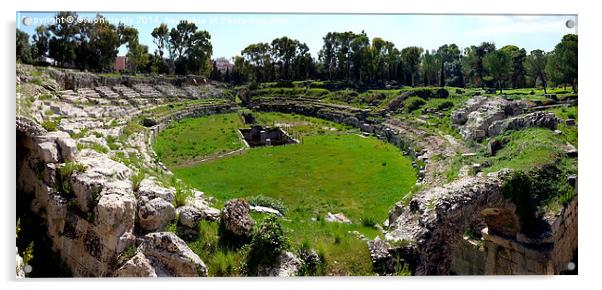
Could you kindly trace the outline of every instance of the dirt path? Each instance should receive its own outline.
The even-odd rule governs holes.
[[[432,133],[395,119],[387,119],[384,124],[391,129],[407,136],[418,146],[427,151],[421,155],[425,160],[425,171],[423,183],[429,185],[441,185],[447,182],[446,172],[451,165],[453,160],[458,153],[467,153],[471,151],[452,136],[439,133],[435,134]]]

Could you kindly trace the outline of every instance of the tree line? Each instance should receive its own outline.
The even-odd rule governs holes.
[[[50,25],[37,26],[30,45],[28,34],[17,29],[16,42],[17,61],[35,64],[47,64],[50,58],[55,66],[98,72],[112,72],[119,49],[122,45],[127,45],[127,56],[128,71],[133,73],[142,72],[146,73],[191,74],[209,75],[212,68],[211,62],[212,50],[209,32],[199,29],[194,23],[182,21],[175,27],[170,30],[164,23],[153,30],[152,34],[154,41],[158,48],[154,53],[149,53],[147,45],[139,43],[139,33],[136,28],[122,24],[114,25],[109,23],[102,15],[98,14],[95,21],[78,21],[79,15],[74,12],[60,12],[56,14],[56,19],[73,19],[73,21],[57,21]]]
[[[251,44],[244,48],[238,56],[233,57],[234,67],[221,73],[212,59],[211,35],[206,31],[200,30],[194,23],[183,21],[171,29],[165,23],[153,29],[151,35],[157,49],[150,54],[147,46],[139,43],[137,29],[123,24],[113,25],[106,21],[86,22],[73,21],[37,27],[30,43],[28,34],[17,29],[17,60],[24,63],[43,63],[49,58],[53,60],[55,65],[99,72],[111,72],[120,46],[127,45],[128,71],[132,73],[187,74],[201,74],[216,80],[236,83],[302,80],[312,79],[372,84],[394,84],[414,86],[494,87],[500,90],[507,87],[517,88],[541,86],[545,89],[550,85],[570,85],[577,92],[577,35],[571,34],[564,35],[553,51],[534,50],[528,53],[525,49],[512,45],[497,48],[494,43],[485,42],[462,49],[455,44],[444,44],[434,51],[415,46],[398,48],[391,42],[379,37],[370,39],[365,32],[329,32],[323,38],[323,45],[316,58],[312,57],[306,44],[285,36],[270,41]],[[59,12],[56,17],[72,17],[77,20],[78,16],[75,12]],[[103,19],[102,15],[97,15],[97,19]]]
[[[235,82],[253,81],[258,82],[286,80],[300,80],[313,79],[374,84],[396,83],[401,85],[416,86],[494,87],[500,90],[507,87],[518,88],[541,86],[546,90],[549,84],[557,85],[568,84],[577,92],[577,35],[566,34],[550,53],[537,49],[527,54],[526,50],[513,45],[507,45],[498,49],[494,43],[485,42],[462,49],[455,44],[445,44],[434,50],[426,50],[420,47],[412,46],[399,49],[391,42],[378,37],[371,39],[363,31],[358,34],[351,32],[331,32],[323,37],[323,44],[316,61],[309,53],[306,45],[295,40],[285,37],[274,39],[271,44],[265,43],[251,44],[241,51],[241,55],[234,58],[234,72],[229,79]]]

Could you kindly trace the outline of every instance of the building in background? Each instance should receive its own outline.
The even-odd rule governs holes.
[[[127,67],[127,57],[125,56],[117,56],[115,60],[115,64],[114,67],[115,71],[125,71]]]
[[[229,71],[232,71],[232,67],[234,66],[229,60],[224,57],[218,57],[220,58],[216,58],[214,61],[216,64],[217,69],[222,73],[225,73],[229,68]]]

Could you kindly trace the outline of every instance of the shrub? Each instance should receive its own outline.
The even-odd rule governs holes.
[[[57,131],[58,127],[58,126],[60,123],[60,119],[55,119],[57,120],[44,120],[41,125],[42,125],[42,127],[48,131]]]
[[[287,207],[284,204],[281,200],[262,195],[258,195],[252,197],[248,199],[249,204],[253,205],[254,206],[258,206],[269,207],[278,210],[281,214],[285,215],[288,211]]]
[[[120,255],[120,260],[124,261],[124,262],[129,260],[136,255],[136,252],[137,248],[133,245],[131,245],[124,249]]]
[[[140,185],[141,181],[145,178],[145,174],[144,171],[140,170],[137,174],[131,176],[132,188],[133,191],[136,192],[139,190]]]
[[[246,255],[245,264],[247,274],[254,275],[257,271],[259,265],[267,265],[272,262],[283,252],[289,248],[289,242],[285,236],[282,228],[276,217],[271,216],[262,221],[262,222],[256,229],[254,234],[248,247],[248,251]]]
[[[225,250],[223,251],[218,251],[213,255],[211,257],[209,263],[209,269],[211,276],[223,277],[234,276],[238,274],[238,270],[240,263],[238,259],[238,255],[233,251]]]
[[[83,172],[87,169],[86,166],[80,163],[74,162],[66,162],[60,169],[60,173],[63,178],[67,178],[68,177],[74,173],[79,173]]]
[[[177,182],[175,183],[176,193],[175,191],[174,205],[176,208],[185,205],[188,198],[192,196],[192,191],[188,188],[186,188],[181,182]]]
[[[71,185],[68,179],[73,173],[82,172],[86,170],[86,166],[82,164],[74,162],[67,162],[59,168],[59,174],[54,188],[55,192],[64,197],[68,198],[73,196]]]
[[[533,181],[528,175],[520,171],[511,173],[513,174],[506,180],[504,182],[501,189],[504,197],[512,201],[516,206],[516,211],[519,216],[521,224],[524,230],[528,231],[533,229],[535,225],[536,215],[536,210],[537,210],[533,194]]]
[[[316,251],[312,250],[310,246],[308,241],[304,241],[301,245],[297,251],[297,256],[301,259],[302,263],[299,269],[299,276],[320,276],[325,275],[326,270],[324,254],[316,253]]]
[[[366,217],[362,217],[361,220],[362,225],[366,227],[372,228],[376,227],[377,222],[376,221],[374,217],[370,216],[364,216]]]
[[[437,107],[440,111],[441,110],[447,109],[453,107],[454,103],[450,101],[446,101],[448,100],[444,101],[437,105]]]
[[[426,102],[424,99],[423,99],[419,97],[410,97],[404,101],[404,107],[408,112],[412,112],[418,109],[427,103]]]

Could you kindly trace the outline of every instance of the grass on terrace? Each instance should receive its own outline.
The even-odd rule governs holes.
[[[416,179],[410,160],[401,155],[398,148],[376,139],[360,137],[344,126],[315,118],[277,113],[255,113],[259,124],[287,124],[284,129],[303,140],[301,144],[254,148],[241,154],[187,167],[175,166],[177,159],[193,157],[195,148],[203,149],[203,155],[237,148],[235,130],[242,125],[238,114],[223,114],[182,121],[161,133],[154,145],[156,151],[167,147],[160,159],[164,162],[171,160],[171,169],[178,178],[216,198],[218,207],[230,198],[264,195],[281,200],[289,210],[282,223],[294,247],[305,241],[324,255],[327,261],[327,273],[341,275],[371,275],[371,266],[367,245],[349,232],[357,231],[371,238],[379,234],[373,225],[384,220],[390,207],[404,196],[415,183]],[[190,246],[202,256],[207,256],[210,272],[219,274],[225,260],[239,260],[238,253],[219,251],[219,257],[203,250],[198,241],[192,241]],[[352,225],[324,222],[327,212],[343,213],[353,221]],[[263,216],[254,214],[260,220]],[[206,231],[211,225],[204,225]]]

